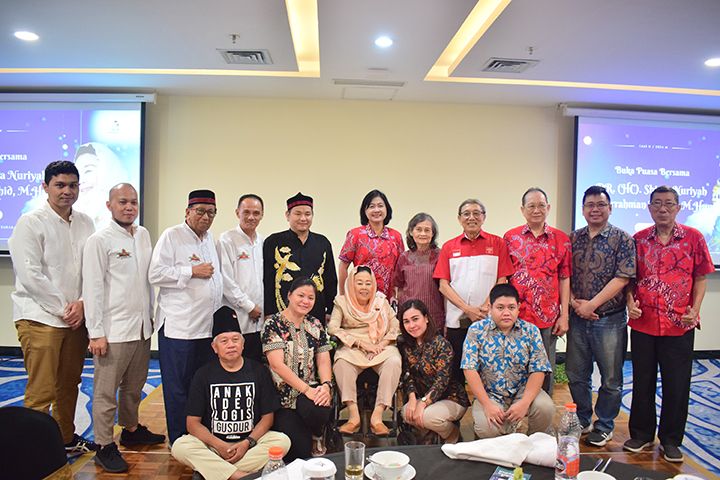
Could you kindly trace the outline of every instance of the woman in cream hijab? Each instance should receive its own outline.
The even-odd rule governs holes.
[[[377,435],[388,435],[388,429],[381,420],[384,410],[390,405],[398,384],[402,369],[400,355],[395,343],[399,330],[399,323],[384,294],[378,292],[375,276],[368,266],[360,266],[349,272],[345,287],[345,295],[337,296],[334,301],[335,305],[328,327],[328,333],[339,338],[343,344],[336,351],[333,369],[340,392],[342,402],[347,406],[349,414],[348,421],[340,427],[340,433],[351,434],[359,430],[361,421],[357,401],[356,381],[359,374],[367,368],[372,368],[379,374],[379,379],[375,407],[371,415],[370,424],[371,431]]]

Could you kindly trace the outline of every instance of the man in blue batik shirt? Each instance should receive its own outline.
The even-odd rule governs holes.
[[[466,379],[475,398],[472,409],[475,433],[480,438],[490,438],[514,432],[521,420],[528,416],[528,434],[546,430],[551,424],[555,409],[551,397],[541,389],[546,375],[552,370],[543,345],[539,329],[531,323],[518,319],[519,309],[519,295],[515,287],[508,284],[498,284],[490,292],[490,317],[476,322],[470,326],[464,344],[461,365]]]

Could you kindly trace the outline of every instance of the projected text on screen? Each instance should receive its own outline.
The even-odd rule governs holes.
[[[141,104],[10,104],[0,104],[0,251],[7,250],[7,241],[20,215],[39,207],[47,198],[42,187],[44,167],[53,160],[72,160],[80,172],[80,194],[74,208],[91,216],[99,229],[110,221],[110,214],[105,205],[109,189],[119,182],[130,182],[140,191],[141,147]]]
[[[582,214],[581,204],[583,191],[591,185],[603,185],[611,195],[612,211],[610,222],[632,234],[653,224],[647,207],[650,194],[657,186],[666,185],[678,190],[682,209],[676,218],[678,222],[697,228],[704,234],[716,265],[720,264],[720,124],[584,117],[579,117],[577,126],[576,189],[574,226],[578,228],[586,224]]]

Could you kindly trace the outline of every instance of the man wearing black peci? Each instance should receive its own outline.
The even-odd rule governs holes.
[[[304,277],[310,278],[315,283],[318,293],[311,315],[326,324],[329,318],[337,291],[337,277],[331,243],[325,236],[310,231],[314,214],[313,201],[311,197],[299,193],[287,200],[286,218],[290,228],[285,231],[272,234],[265,241],[263,248],[264,276],[264,313],[266,317],[285,309],[288,290],[291,283],[295,278]]]

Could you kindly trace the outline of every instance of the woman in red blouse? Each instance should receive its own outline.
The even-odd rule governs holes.
[[[339,274],[338,282],[340,296],[345,294],[344,288],[348,273],[349,264],[353,264],[357,266],[366,265],[374,272],[377,282],[378,291],[382,292],[390,302],[394,295],[393,279],[395,267],[398,259],[404,248],[402,237],[399,231],[386,227],[392,217],[392,208],[385,194],[378,190],[372,190],[363,199],[360,209],[361,226],[352,229],[347,233],[345,242],[339,256],[340,263],[338,268]]]
[[[462,418],[469,406],[469,400],[463,384],[451,376],[453,352],[451,345],[445,338],[437,334],[437,327],[429,315],[426,305],[421,300],[409,300],[401,305],[398,314],[400,320],[400,328],[405,339],[400,349],[403,360],[403,369],[404,387],[409,400],[402,408],[403,419],[422,433],[429,431],[437,433],[445,443],[456,443],[460,438],[460,429],[456,422]]]

